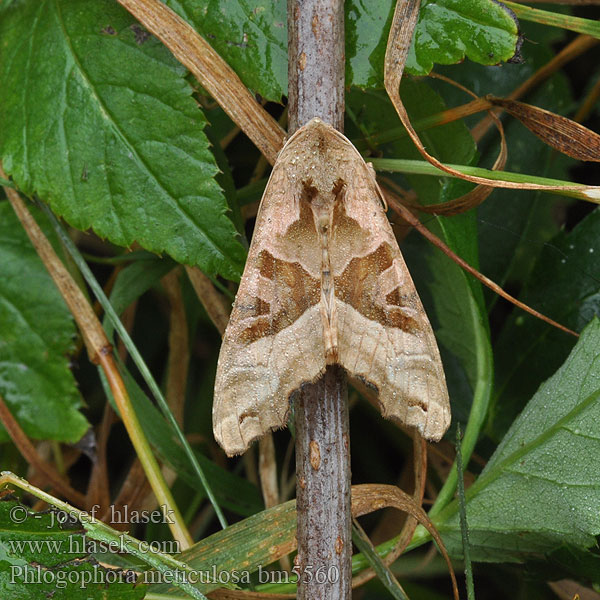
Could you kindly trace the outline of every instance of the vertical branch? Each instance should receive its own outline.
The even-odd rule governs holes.
[[[288,107],[290,134],[313,118],[318,117],[334,126],[338,131],[343,131],[344,115],[344,78],[345,68],[343,0],[288,0],[288,82],[289,88]]]
[[[296,403],[297,536],[298,546],[297,568],[300,576],[297,596],[298,600],[342,600],[351,598],[351,548],[350,475],[350,458],[346,377],[342,367],[330,366],[322,378],[315,383],[304,387]]]
[[[315,383],[304,386],[296,403],[296,447],[298,538],[298,568],[300,576],[297,598],[301,600],[342,600],[351,598],[351,558],[350,461],[346,375],[339,366],[329,366],[323,377]],[[290,133],[316,116],[343,131],[344,107],[344,17],[342,0],[288,0],[289,110]]]

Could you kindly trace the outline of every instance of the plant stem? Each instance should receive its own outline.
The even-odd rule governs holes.
[[[567,196],[592,202],[596,204],[600,203],[600,188],[583,184],[573,184],[572,182],[513,172],[499,171],[493,171],[484,168],[464,165],[448,164],[447,166],[466,175],[485,177],[493,180],[556,186],[555,190],[545,190],[549,193]],[[419,175],[430,175],[442,177],[452,177],[454,176],[423,160],[375,158],[375,159],[367,159],[373,166],[376,171],[381,171],[407,173]],[[564,190],[558,189],[561,187],[569,188]]]
[[[297,515],[298,565],[299,571],[298,600],[342,600],[351,598],[351,558],[350,479],[347,390],[345,374],[340,366],[330,366],[320,380],[303,388],[295,405],[296,423]]]
[[[346,375],[339,366],[328,366],[326,373],[316,383],[303,386],[296,404],[296,437],[298,569],[300,573],[297,596],[298,600],[342,600],[351,598],[351,556],[350,461]],[[344,17],[342,0],[288,0],[289,110],[290,133],[316,116],[343,131],[344,107]]]

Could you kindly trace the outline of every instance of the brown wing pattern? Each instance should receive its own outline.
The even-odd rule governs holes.
[[[416,428],[428,439],[439,440],[450,424],[450,408],[445,378],[435,338],[382,206],[381,195],[372,172],[348,141],[354,155],[345,168],[355,176],[346,187],[342,201],[334,213],[331,265],[334,278],[340,363],[350,374],[376,389],[383,416]],[[350,242],[359,250],[350,256],[335,249],[347,247]],[[343,227],[336,227],[336,216]]]
[[[269,430],[286,425],[290,395],[307,381],[314,381],[326,368],[326,359],[338,361],[349,373],[377,391],[383,415],[418,429],[428,439],[439,440],[449,425],[450,411],[445,379],[435,338],[382,207],[380,192],[371,169],[345,137],[321,121],[313,120],[291,137],[278,158],[262,200],[244,273],[224,338],[217,370],[213,419],[216,439],[230,455],[243,452],[251,442]]]
[[[224,336],[216,376],[213,421],[216,439],[229,455],[241,453],[256,439],[269,430],[286,426],[289,409],[289,396],[305,382],[315,380],[325,370],[322,318],[320,312],[320,256],[318,252],[310,253],[306,248],[318,248],[318,240],[312,215],[300,199],[284,161],[276,165],[263,197],[247,262],[228,326]]]

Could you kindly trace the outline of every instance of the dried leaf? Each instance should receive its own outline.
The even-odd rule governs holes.
[[[502,108],[515,117],[525,126],[544,142],[555,149],[577,160],[600,162],[600,135],[572,120],[557,114],[529,104],[514,100],[487,96],[488,100],[493,104]]]

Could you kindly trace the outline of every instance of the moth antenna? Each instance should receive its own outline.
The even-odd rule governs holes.
[[[366,165],[371,175],[378,194],[381,202],[386,213],[388,209],[388,203],[384,193],[381,188],[378,182],[376,177],[376,173],[372,163],[368,162],[367,161]]]

